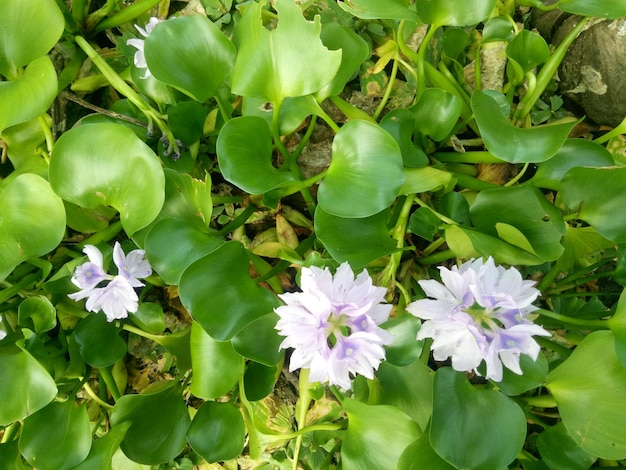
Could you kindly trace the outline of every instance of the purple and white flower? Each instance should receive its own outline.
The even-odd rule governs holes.
[[[424,280],[418,282],[429,298],[415,301],[406,307],[409,312],[425,321],[417,335],[417,339],[433,338],[432,348],[434,360],[441,361],[451,358],[452,367],[459,371],[475,371],[484,360],[486,365],[486,378],[499,382],[503,378],[503,366],[518,374],[522,373],[519,363],[521,353],[536,359],[541,349],[532,336],[550,336],[549,332],[529,320],[527,316],[538,308],[532,305],[540,293],[534,286],[534,282],[523,279],[518,269],[496,266],[490,256],[485,262],[481,259],[474,259],[451,269],[439,267],[442,283],[435,280]]]
[[[136,312],[138,308],[138,297],[133,287],[145,286],[139,279],[151,276],[152,270],[145,256],[145,250],[134,250],[125,255],[119,243],[116,242],[113,251],[113,260],[118,270],[117,276],[110,275],[103,270],[103,254],[94,245],[86,245],[83,251],[87,254],[89,261],[77,267],[71,281],[82,290],[67,296],[76,301],[86,299],[85,307],[88,311],[95,312],[102,310],[105,314],[109,322],[128,317],[128,312]]]
[[[378,326],[388,319],[392,306],[383,303],[386,289],[374,286],[369,275],[365,270],[355,277],[350,265],[344,262],[333,276],[328,268],[322,269],[315,267],[303,268],[301,274],[301,292],[283,294],[278,297],[286,304],[275,309],[280,318],[276,326],[279,334],[286,337],[280,345],[281,349],[294,348],[290,363],[290,371],[302,368],[310,368],[309,380],[339,386],[345,389],[351,389],[351,375],[360,374],[371,379],[385,356],[384,346],[392,342],[394,336]]]
[[[152,75],[147,65],[144,52],[144,39],[133,38],[127,40],[126,44],[137,49],[137,51],[134,56],[133,62],[137,68],[144,68],[147,70],[141,78],[145,79]],[[135,25],[135,27],[144,38],[147,38],[152,31],[153,31],[157,24],[164,21],[152,16],[147,24],[146,23],[145,29]]]

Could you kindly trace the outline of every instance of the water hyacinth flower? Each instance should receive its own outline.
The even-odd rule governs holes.
[[[520,272],[513,267],[507,269],[496,265],[491,257],[486,260],[474,259],[451,269],[440,267],[442,283],[435,280],[417,281],[429,298],[415,301],[406,307],[409,312],[425,321],[417,335],[417,339],[433,338],[432,348],[434,360],[441,361],[451,358],[452,367],[458,371],[479,373],[477,369],[484,359],[486,366],[486,378],[499,382],[503,378],[503,365],[518,375],[522,374],[519,363],[521,353],[536,359],[541,349],[532,336],[550,336],[549,332],[529,320],[526,316],[538,308],[532,305],[540,293],[534,286],[534,281],[523,280]]]
[[[89,261],[77,267],[71,281],[82,290],[67,296],[76,301],[86,299],[85,307],[88,311],[95,312],[102,310],[105,314],[109,322],[118,319],[127,318],[129,312],[136,312],[138,308],[138,297],[134,289],[145,285],[139,279],[151,276],[152,270],[145,256],[145,250],[134,250],[125,255],[119,243],[116,242],[113,251],[113,260],[118,270],[118,274],[114,276],[105,272],[103,266],[103,255],[94,245],[86,245],[83,251],[88,257]]]
[[[279,334],[286,337],[280,345],[281,349],[294,348],[290,363],[290,371],[302,368],[310,368],[309,380],[339,386],[345,389],[351,389],[351,374],[360,374],[370,379],[386,355],[383,346],[391,343],[394,336],[377,326],[388,319],[392,306],[382,303],[387,289],[374,286],[370,277],[365,270],[355,277],[350,265],[344,261],[333,276],[328,268],[322,269],[315,267],[303,268],[301,274],[301,292],[278,295],[285,304],[275,309],[280,318],[276,326]]]
[[[144,39],[133,38],[127,40],[126,44],[137,49],[133,59],[134,65],[138,68],[144,68],[147,70],[141,78],[145,79],[152,75],[147,65],[144,52]],[[159,22],[164,21],[152,16],[147,24],[146,23],[145,29],[135,25],[135,27],[144,38],[147,38]]]

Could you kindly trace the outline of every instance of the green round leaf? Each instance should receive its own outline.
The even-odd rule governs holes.
[[[137,312],[130,312],[130,317],[135,324],[147,333],[157,334],[163,332],[166,326],[165,323],[165,319],[163,309],[161,305],[156,303],[140,302]]]
[[[205,120],[208,114],[208,110],[205,107],[194,101],[185,101],[170,106],[167,111],[168,117],[168,123],[175,137],[179,139],[186,145],[191,145],[202,137],[203,133]]]
[[[462,108],[461,101],[454,95],[438,88],[427,88],[422,94],[417,102],[411,109],[415,117],[415,129],[422,134],[430,137],[435,141],[442,141],[451,133],[461,114]]]
[[[210,253],[225,242],[221,239],[207,234],[197,230],[185,221],[171,218],[167,218],[156,223],[149,231],[145,243],[145,250],[152,267],[162,278],[167,284],[178,285],[184,270],[195,261]]]
[[[57,392],[55,382],[43,366],[26,351],[12,345],[0,347],[0,389],[0,401],[2,405],[0,409],[0,426],[5,426],[22,419],[41,409],[53,400]]]
[[[273,311],[247,325],[232,338],[232,344],[235,350],[242,356],[267,366],[274,366],[283,358],[284,352],[279,347],[283,339],[277,332],[275,328],[278,317]]]
[[[623,426],[626,421],[626,402],[623,397],[626,393],[626,371],[616,355],[614,334],[610,331],[598,331],[590,334],[580,343],[568,359],[548,374],[545,384],[556,400],[563,423],[569,435],[579,447],[591,455],[610,460],[618,460],[626,458],[626,435],[623,431]]]
[[[583,16],[602,17],[612,19],[618,19],[626,15],[626,5],[621,2],[616,2],[613,0],[562,0],[558,2],[558,8],[563,11],[569,13]]]
[[[88,456],[82,463],[71,470],[92,470],[96,469],[111,470],[111,461],[115,453],[119,448],[121,442],[131,424],[131,421],[126,421],[113,427],[103,436],[94,441],[92,445]]]
[[[321,24],[318,16],[312,23],[306,20],[298,6],[290,0],[278,0],[275,4],[278,14],[278,26],[271,32],[263,26],[261,19],[263,3],[252,3],[241,18],[235,30],[233,41],[237,47],[238,53],[231,79],[233,93],[244,96],[260,98],[278,105],[287,97],[302,96],[314,93],[331,83],[340,67],[341,59],[341,51],[329,51],[323,44],[320,38]],[[307,44],[302,48],[295,48],[292,44]]]
[[[99,313],[97,314],[90,314],[80,321],[75,331],[75,339],[79,347],[81,355],[87,363],[95,367],[106,367],[114,364],[125,355],[127,350],[126,344],[119,334],[119,330],[114,323],[107,322],[105,314]]]
[[[153,465],[164,463],[177,456],[184,449],[186,442],[186,434],[190,421],[188,411],[182,396],[181,386],[175,381],[153,383],[139,395],[124,395],[117,402],[111,414],[111,425],[115,426],[127,421],[132,423],[122,441],[121,448],[125,455],[134,461],[142,464]]]
[[[129,129],[123,126],[111,123],[99,123],[80,126],[67,132],[60,137],[53,150],[49,171],[50,183],[57,194],[62,198],[83,207],[92,208],[101,205],[109,205],[115,207],[120,213],[122,224],[129,237],[155,219],[163,206],[165,179],[159,160],[151,149],[144,143]]]
[[[43,56],[30,63],[21,77],[14,81],[0,81],[0,101],[3,105],[0,109],[0,132],[11,126],[25,122],[46,112],[56,97],[58,89],[58,83],[55,69],[49,57]]]
[[[217,90],[230,74],[235,61],[236,51],[234,46],[215,24],[203,15],[188,15],[168,20],[158,24],[145,40],[144,47],[146,62],[151,73],[160,81],[168,84],[200,102],[204,101],[217,94]]]
[[[54,306],[47,297],[40,295],[27,298],[18,306],[18,323],[22,326],[26,326],[33,329],[36,333],[40,333],[48,331],[55,327],[57,323],[56,318],[56,310]]]
[[[76,406],[72,399],[65,402],[54,402],[25,419],[19,443],[21,453],[32,466],[42,470],[65,470],[73,468],[87,457],[90,449],[92,440],[88,414],[85,405]]]
[[[350,0],[347,4],[345,1],[337,2],[342,9],[359,18],[366,19],[394,19],[416,21],[416,14],[408,8],[409,0],[386,0],[384,3],[379,0]]]
[[[489,19],[483,27],[482,36],[482,44],[497,41],[510,41],[514,36],[514,29],[512,23],[506,18],[500,16]]]
[[[318,190],[318,202],[323,210],[338,217],[353,218],[362,218],[372,216],[389,207],[395,199],[404,181],[403,164],[401,150],[394,138],[379,126],[370,122],[361,120],[350,120],[339,130],[332,143],[332,162]]]
[[[512,125],[503,114],[497,101],[486,93],[481,91],[475,91],[472,96],[471,102],[477,124],[486,147],[495,157],[510,163],[534,163],[546,161],[556,154],[565,141],[576,122],[529,128],[519,128]]]
[[[579,447],[569,435],[562,422],[560,422],[555,425],[544,430],[537,438],[537,446],[544,462],[553,470],[587,470],[595,461],[597,458],[589,454]]]
[[[224,178],[250,194],[262,194],[294,179],[291,174],[277,169],[272,164],[273,151],[271,134],[267,123],[262,118],[254,116],[241,116],[228,121],[221,130],[217,140],[216,147],[220,169]]]
[[[573,211],[577,211],[579,218],[593,226],[602,236],[616,243],[626,243],[626,218],[617,216],[617,214],[621,214],[626,206],[626,193],[624,189],[624,181],[626,181],[626,167],[592,168],[575,167],[568,171],[563,178],[561,195],[566,205]]]
[[[420,435],[419,426],[397,407],[388,405],[369,406],[353,399],[347,397],[343,402],[343,407],[348,417],[348,428],[341,448],[342,468],[348,470],[395,468],[402,452]]]
[[[474,388],[463,374],[446,367],[438,370],[435,375],[433,395],[434,399],[430,435],[431,444],[439,455],[457,468],[478,469],[496,469],[503,468],[513,461],[521,450],[526,436],[526,421],[523,410],[512,400],[503,394],[493,390]]]
[[[347,260],[354,269],[359,269],[375,260],[392,253],[397,250],[397,244],[391,237],[386,224],[389,216],[389,211],[385,210],[370,217],[360,218],[344,218],[331,215],[318,206],[315,213],[315,232],[333,258],[340,263]]]
[[[191,329],[191,357],[194,373],[190,391],[196,396],[207,400],[217,398],[228,393],[243,375],[244,365],[244,358],[235,351],[230,341],[217,341],[210,337],[198,323],[194,322]]]
[[[423,0],[416,3],[417,11],[418,16],[423,22],[437,26],[462,26],[475,25],[487,18],[494,8],[497,0],[466,0],[460,9],[457,0]]]
[[[244,384],[246,399],[250,401],[257,401],[262,399],[269,395],[274,389],[276,382],[277,376],[282,368],[281,365],[268,366],[252,361],[248,361],[244,376]]]
[[[382,326],[385,330],[394,335],[393,343],[385,347],[386,353],[386,361],[395,366],[407,366],[413,363],[421,353],[423,346],[423,341],[416,341],[416,337],[421,325],[421,322],[416,316],[406,314],[401,317],[390,318]]]
[[[413,136],[415,125],[415,117],[413,113],[406,109],[395,109],[386,114],[379,125],[394,138],[400,147],[403,159],[404,166],[413,167],[425,167],[429,161],[427,156],[424,151],[413,143]]]
[[[43,255],[57,247],[63,238],[65,231],[65,212],[62,201],[52,190],[48,182],[39,176],[33,174],[25,173],[14,177],[10,176],[0,183],[0,279],[4,279],[16,266],[26,259]]]
[[[506,51],[508,57],[519,64],[524,73],[528,72],[539,65],[545,62],[550,56],[550,50],[545,40],[538,34],[529,30],[523,29],[513,38],[507,47]]]
[[[399,460],[396,468],[406,470],[420,470],[424,469],[433,470],[454,470],[455,468],[442,459],[433,449],[430,443],[428,430],[426,430],[419,438],[405,449]]]
[[[65,26],[65,21],[61,12],[55,2],[48,0],[3,0],[0,4],[0,20],[2,24],[0,31],[0,74],[11,78],[16,72],[17,67],[23,66],[48,53],[61,37]]]
[[[210,463],[229,460],[238,456],[243,450],[245,438],[245,426],[241,412],[230,403],[205,402],[199,408],[192,421],[187,433],[187,439],[193,449],[203,458]]]
[[[516,374],[506,367],[503,370],[503,380],[497,383],[498,388],[504,393],[509,396],[514,396],[519,395],[525,392],[539,387],[544,383],[548,370],[548,364],[544,354],[539,354],[535,362],[528,355],[522,354],[520,357],[520,368],[523,370],[521,375]]]
[[[179,289],[180,299],[195,320],[217,341],[228,341],[244,327],[253,321],[273,311],[279,304],[277,298],[268,290],[257,285],[249,276],[249,260],[244,247],[239,242],[229,241],[189,266],[181,276]]]

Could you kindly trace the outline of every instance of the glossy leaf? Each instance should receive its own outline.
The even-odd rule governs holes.
[[[402,452],[419,436],[420,432],[418,425],[414,422],[403,412],[394,406],[386,405],[369,406],[353,399],[347,397],[343,402],[343,407],[348,417],[348,428],[341,448],[342,468],[348,470],[370,468],[395,468]]]
[[[405,169],[405,180],[399,191],[401,195],[413,194],[436,190],[449,184],[452,179],[452,173],[429,166],[418,168],[409,168]]]
[[[543,354],[538,355],[537,360],[533,361],[528,355],[522,354],[520,357],[520,367],[522,371],[521,375],[516,374],[506,367],[503,370],[503,379],[497,383],[498,388],[504,393],[509,396],[514,396],[519,395],[527,391],[538,388],[544,383],[548,370],[548,362]]]
[[[526,436],[526,421],[523,410],[511,399],[497,391],[472,387],[463,373],[457,372],[450,368],[446,367],[438,370],[435,375],[433,396],[434,400],[430,434],[430,440],[433,447],[440,456],[457,468],[478,469],[488,468],[495,469],[504,468],[513,461],[521,450]]]
[[[609,323],[610,328],[615,336],[615,348],[616,354],[622,365],[626,370],[626,290],[623,290],[615,308],[615,314],[610,318]]]
[[[16,421],[21,420],[41,409],[53,400],[57,392],[57,388],[53,379],[41,364],[26,351],[15,346],[0,346],[0,375],[2,379],[0,383],[0,400],[3,404],[0,408],[0,426],[6,426]]]
[[[126,421],[113,427],[103,436],[93,442],[89,454],[85,460],[71,470],[112,470],[112,460],[113,456],[118,449],[128,429],[131,425],[131,421]]]
[[[137,312],[130,312],[129,316],[135,324],[147,333],[158,334],[163,332],[166,326],[165,323],[165,318],[162,306],[156,303],[140,302]]]
[[[563,423],[569,435],[579,447],[591,455],[610,460],[618,460],[626,458],[626,435],[622,432],[623,424],[626,420],[626,403],[623,398],[626,391],[626,371],[618,359],[615,349],[615,337],[611,331],[596,331],[585,337],[566,361],[549,373],[545,384],[556,400]]]
[[[211,219],[213,207],[211,192],[211,181],[208,175],[204,181],[194,178],[187,174],[181,173],[171,169],[164,170],[166,184],[165,189],[165,202],[159,215],[159,218],[174,218],[184,220],[199,230],[206,231]]]
[[[553,470],[586,470],[596,461],[595,457],[589,454],[579,447],[569,435],[562,422],[560,422],[555,425],[544,430],[537,438],[537,444],[542,460]]]
[[[519,186],[486,190],[479,193],[470,208],[470,217],[476,228],[487,234],[497,236],[505,241],[526,251],[546,261],[553,261],[559,258],[564,249],[560,243],[561,238],[565,232],[565,226],[559,210],[549,203],[543,194],[535,188],[527,186]]]
[[[529,128],[519,128],[512,125],[503,114],[496,100],[483,91],[475,91],[472,96],[471,103],[477,123],[485,145],[494,156],[509,163],[536,163],[546,161],[555,155],[564,143],[576,122]]]
[[[48,182],[39,176],[32,174],[27,173],[9,177],[0,183],[0,279],[4,279],[17,265],[28,258],[41,256],[56,248],[63,238],[65,231],[65,212],[62,201],[52,190]]]
[[[508,57],[516,62],[521,68],[524,74],[532,70],[532,69],[545,62],[550,56],[550,50],[545,40],[537,33],[524,29],[519,32],[510,42],[506,50]]]
[[[563,11],[572,14],[584,16],[601,17],[613,19],[618,19],[626,15],[626,5],[620,2],[616,2],[612,0],[562,0],[558,2],[558,8]]]
[[[153,221],[160,211],[164,201],[164,176],[159,160],[151,149],[144,143],[128,128],[113,123],[101,123],[79,126],[63,134],[55,145],[50,164],[50,183],[55,192],[62,198],[83,207],[92,208],[101,205],[109,205],[115,207],[120,213],[122,225],[129,236]]]
[[[244,375],[244,385],[246,397],[249,401],[256,401],[261,400],[273,392],[276,383],[277,376],[282,368],[282,363],[272,366],[268,366],[252,361],[248,361]]]
[[[199,408],[192,421],[187,433],[187,439],[194,451],[209,463],[234,459],[243,451],[245,436],[245,428],[242,415],[238,408],[229,403],[205,402]]]
[[[172,19],[158,24],[145,40],[144,51],[149,70],[157,79],[179,90],[200,102],[204,102],[211,97],[217,94],[217,90],[230,74],[235,61],[236,51],[235,47],[213,22],[201,15],[188,15]]]
[[[217,341],[228,341],[244,327],[253,321],[273,311],[279,304],[277,298],[268,290],[257,285],[249,276],[249,261],[245,249],[239,242],[231,241],[224,244],[204,257],[195,262],[186,269],[181,278],[179,287],[181,300],[194,319]]]
[[[58,84],[55,69],[49,57],[43,56],[30,63],[26,68],[22,76],[13,81],[0,81],[0,101],[3,105],[0,109],[0,133],[6,128],[28,121],[46,112],[56,97]]]
[[[146,237],[145,248],[147,256],[153,268],[163,279],[168,284],[177,285],[185,269],[195,261],[199,259],[218,248],[224,241],[220,238],[203,233],[184,221],[168,218],[158,222],[151,228]]]
[[[415,116],[411,111],[404,109],[395,109],[386,114],[379,125],[394,138],[400,147],[403,159],[403,165],[410,167],[423,167],[427,165],[429,161],[427,156],[424,151],[413,143],[413,134],[415,126]]]
[[[411,109],[415,117],[415,130],[424,135],[427,135],[435,141],[442,141],[451,133],[458,120],[461,115],[462,107],[461,101],[454,95],[438,88],[427,88],[421,95],[418,101]]]
[[[396,251],[398,245],[391,237],[386,224],[389,216],[389,211],[387,210],[366,218],[344,218],[335,216],[326,212],[319,205],[316,210],[314,222],[316,235],[322,242],[332,257],[339,262],[348,261],[353,269],[359,269],[373,261]]]
[[[95,367],[105,367],[113,365],[126,354],[127,349],[125,341],[119,336],[119,330],[114,323],[111,323],[106,320],[106,316],[102,313],[90,314],[80,321],[75,331],[74,337],[79,347],[81,355],[87,363]]]
[[[217,152],[220,168],[224,178],[250,194],[262,194],[294,180],[292,174],[276,169],[272,163],[273,151],[271,134],[267,123],[262,118],[254,116],[242,116],[230,120],[224,125],[217,139]]]
[[[383,3],[378,0],[351,0],[348,2],[342,1],[337,3],[341,8],[351,14],[359,18],[366,19],[392,19],[416,21],[416,14],[409,9],[409,0],[388,0]]]
[[[240,355],[267,366],[275,366],[284,356],[284,351],[281,351],[279,347],[284,338],[277,334],[275,327],[279,317],[273,312],[271,312],[250,323],[237,333],[232,339],[232,346]]]
[[[626,178],[626,168],[622,167],[594,168],[575,167],[568,171],[563,178],[561,195],[566,205],[572,210],[577,212],[579,218],[593,226],[602,236],[616,243],[626,243],[626,219],[615,215],[621,213],[626,205],[626,193],[623,189]]]
[[[72,399],[65,402],[53,402],[27,418],[24,422],[19,444],[21,453],[31,465],[42,470],[65,470],[70,469],[83,461],[87,456],[90,450],[92,439],[86,405],[77,406]]]
[[[373,216],[387,208],[393,203],[404,180],[402,157],[400,149],[395,139],[380,127],[367,121],[357,120],[350,120],[337,133],[332,144],[332,162],[318,190],[318,203],[323,210],[338,217],[353,218],[361,218]]]
[[[561,189],[564,175],[571,169],[577,167],[605,167],[614,165],[613,159],[609,151],[604,147],[590,140],[580,138],[578,139],[567,139],[561,148],[552,158],[547,161],[540,163],[534,176],[530,180],[533,185],[543,188],[553,189],[557,191]]]
[[[320,38],[321,24],[318,16],[312,23],[306,20],[298,6],[290,0],[278,0],[275,6],[278,12],[278,26],[270,32],[261,22],[262,3],[253,3],[242,16],[236,28],[233,39],[238,51],[237,57],[231,79],[233,93],[244,96],[260,98],[278,105],[287,97],[308,95],[318,91],[333,81],[341,62],[341,51],[329,51],[323,44]],[[306,44],[306,48],[294,48],[293,43]]]
[[[218,398],[228,393],[242,376],[244,368],[244,358],[235,351],[230,341],[218,341],[210,337],[199,324],[194,322],[191,329],[191,355],[194,374],[191,386],[191,392],[198,397],[206,400]]]
[[[468,0],[464,2],[463,8],[459,8],[458,2],[454,0],[423,0],[416,3],[417,13],[419,17],[423,22],[437,26],[465,26],[474,25],[486,19],[492,11],[496,4],[496,0]]]
[[[21,326],[25,326],[32,329],[35,333],[40,333],[48,331],[55,327],[57,323],[56,318],[56,310],[54,306],[47,297],[38,294],[37,296],[29,297],[20,303],[18,310],[18,322]]]
[[[190,421],[186,405],[182,397],[182,391],[180,385],[174,381],[153,383],[140,394],[136,395],[124,395],[116,403],[111,415],[110,420],[112,427],[127,421],[132,423],[121,443],[121,449],[129,458],[136,462],[151,465],[164,463],[178,455],[183,449],[186,443],[186,434]]]
[[[206,118],[209,112],[206,107],[194,101],[184,101],[170,106],[167,111],[169,127],[176,138],[181,140],[185,145],[190,145],[197,141],[202,137]]]
[[[24,172],[34,173],[45,178],[47,174],[47,164],[38,151],[39,146],[45,142],[45,137],[41,123],[38,118],[35,118],[14,126],[7,128],[2,131],[2,138],[5,142],[7,149],[7,155],[16,171],[27,170]],[[44,119],[47,121],[47,115],[43,115]],[[41,168],[37,171],[33,168]]]
[[[420,470],[426,468],[430,470],[454,470],[455,468],[442,459],[433,449],[430,443],[428,429],[415,441],[405,449],[399,460],[396,468],[406,470]]]
[[[65,26],[65,21],[61,12],[55,2],[47,0],[3,0],[0,4],[0,20],[2,24],[0,31],[0,74],[13,78],[17,68],[26,65],[48,53],[61,37]]]
[[[421,325],[421,321],[416,317],[412,315],[402,315],[404,316],[391,318],[385,322],[382,326],[385,330],[394,335],[393,342],[385,347],[387,363],[400,367],[407,366],[413,363],[421,353],[423,346],[423,341],[416,341],[416,337]]]
[[[497,41],[510,41],[514,36],[514,31],[512,23],[507,18],[498,16],[490,19],[484,25],[482,33],[482,44]]]

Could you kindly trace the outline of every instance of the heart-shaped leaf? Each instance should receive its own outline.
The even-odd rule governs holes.
[[[564,143],[576,122],[529,128],[518,128],[511,124],[503,114],[497,101],[486,93],[481,91],[475,91],[472,96],[471,103],[478,126],[485,145],[492,154],[501,160],[511,163],[534,163],[546,161],[556,154]]]
[[[273,311],[247,325],[233,337],[232,342],[233,347],[241,356],[251,359],[256,362],[268,366],[273,366],[279,363],[284,356],[284,351],[280,350],[280,344],[284,338],[277,334],[275,327],[278,320],[278,316]]]
[[[236,51],[234,46],[215,24],[203,15],[189,15],[169,20],[158,24],[145,40],[144,47],[146,62],[151,73],[159,80],[172,86],[200,102],[204,101],[217,94],[217,90],[230,74],[235,61]]]
[[[386,114],[384,118],[380,121],[380,126],[390,134],[396,141],[400,147],[403,159],[404,166],[411,167],[425,167],[429,161],[425,152],[413,143],[413,136],[415,125],[415,117],[413,113],[406,109],[395,109]]]
[[[618,19],[626,15],[626,5],[621,2],[616,2],[612,0],[562,0],[558,2],[558,8],[563,11],[569,13],[583,16],[602,17],[612,19]]]
[[[579,218],[593,226],[602,236],[616,243],[626,243],[626,219],[616,215],[621,214],[626,204],[626,193],[623,189],[626,178],[626,168],[622,167],[590,168],[576,167],[568,171],[563,178],[561,195],[566,205],[572,210],[577,211]]]
[[[199,407],[187,432],[187,438],[193,449],[209,463],[234,459],[243,451],[245,436],[245,426],[241,412],[234,406],[229,403],[205,402]]]
[[[567,432],[562,422],[560,422],[555,425],[544,430],[537,438],[537,447],[544,462],[552,469],[582,470],[586,470],[591,467],[596,460],[596,458],[583,450],[577,445]]]
[[[585,337],[566,361],[548,374],[545,385],[555,398],[564,426],[575,443],[591,455],[610,460],[618,460],[626,458],[626,435],[622,432],[623,424],[626,420],[626,403],[623,398],[626,393],[626,371],[616,355],[614,334],[610,331],[596,331]]]
[[[114,454],[119,448],[120,444],[124,437],[128,429],[131,425],[131,421],[126,421],[113,427],[103,436],[93,442],[89,454],[85,460],[71,470],[91,470],[95,469],[112,470],[111,462]]]
[[[114,323],[107,322],[105,314],[91,314],[80,321],[75,331],[75,339],[79,347],[81,355],[87,363],[95,367],[105,367],[113,365],[126,354],[127,349],[125,341],[119,336],[119,330]]]
[[[58,86],[56,72],[48,55],[36,59],[27,66],[22,76],[14,81],[0,81],[0,101],[3,105],[0,109],[0,133],[6,128],[18,124],[23,123],[46,112],[56,97]]]
[[[233,93],[245,96],[260,98],[278,105],[287,97],[308,95],[318,91],[333,81],[341,62],[341,51],[331,51],[324,46],[320,38],[321,24],[318,16],[312,23],[305,19],[298,5],[289,0],[278,0],[275,6],[278,12],[278,26],[271,32],[263,26],[261,19],[263,3],[252,3],[241,18],[235,30],[233,41],[237,47],[238,53],[231,79]],[[294,43],[307,45],[303,48],[293,48]]]
[[[395,139],[379,126],[370,122],[361,120],[350,120],[337,133],[332,144],[332,162],[318,190],[318,201],[321,208],[328,213],[339,217],[352,218],[362,218],[372,216],[386,209],[393,203],[404,180],[402,157],[401,151]]]
[[[163,206],[165,181],[162,167],[154,152],[129,129],[121,125],[110,123],[100,123],[79,126],[63,134],[56,143],[52,154],[49,171],[50,184],[56,193],[64,199],[83,207],[92,208],[102,205],[114,206],[120,213],[122,225],[129,236],[153,221]]]
[[[189,266],[184,272],[180,280],[179,292],[181,301],[196,321],[217,341],[228,341],[244,327],[253,321],[273,311],[279,304],[277,298],[268,290],[257,285],[249,276],[249,260],[244,247],[239,242],[229,241]]]
[[[506,51],[508,57],[516,62],[521,68],[524,74],[537,66],[545,62],[550,56],[550,50],[545,40],[538,34],[525,29],[519,32],[511,41],[507,47]]]
[[[18,310],[18,323],[22,326],[26,326],[33,329],[36,333],[40,333],[48,331],[55,327],[57,323],[56,318],[56,310],[54,306],[46,296],[39,295],[37,296],[29,297],[20,303]]]
[[[18,67],[26,65],[48,53],[61,37],[65,26],[65,21],[57,3],[46,0],[3,0],[0,4],[0,21],[2,25],[0,29],[0,74],[10,78],[14,78]]]
[[[417,102],[411,109],[415,117],[415,129],[422,134],[430,137],[435,141],[439,141],[443,140],[451,133],[461,114],[462,108],[461,101],[454,95],[438,88],[427,88],[422,94]]]
[[[433,447],[440,456],[457,468],[476,469],[497,469],[504,468],[513,461],[521,450],[526,436],[526,421],[523,410],[511,399],[498,391],[475,388],[469,383],[464,374],[455,371],[448,367],[438,369],[435,375],[433,396],[434,400],[430,434],[430,440]]]
[[[26,259],[43,255],[57,247],[63,238],[65,231],[65,212],[62,201],[52,190],[48,182],[39,176],[28,173],[12,175],[0,183],[0,279],[4,279],[19,264]]]

